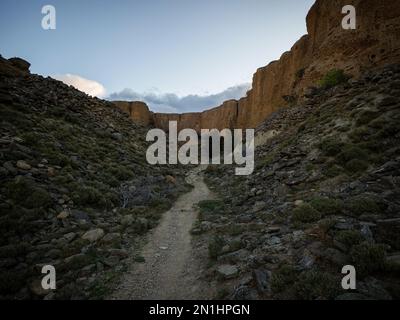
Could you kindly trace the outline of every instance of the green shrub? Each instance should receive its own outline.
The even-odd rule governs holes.
[[[232,223],[233,224],[228,224],[224,229],[224,230],[228,235],[233,236],[237,236],[242,234],[247,230],[246,226],[242,224],[238,224]]]
[[[318,225],[321,230],[323,230],[324,233],[327,233],[336,225],[337,221],[335,218],[331,217],[327,217],[319,221]]]
[[[23,201],[27,195],[32,193],[34,189],[34,184],[32,180],[22,176],[17,176],[14,180],[9,182],[5,184],[7,195],[7,197],[14,201],[14,202],[19,203]]]
[[[344,145],[344,143],[335,139],[331,138],[326,138],[328,139],[323,140],[319,145],[320,150],[327,156],[335,156],[341,152]]]
[[[346,165],[346,163],[354,159],[363,160],[368,159],[368,154],[365,149],[362,148],[358,146],[350,144],[346,144],[343,148],[342,152],[337,157],[339,161],[342,165]]]
[[[316,197],[310,201],[310,205],[319,212],[323,215],[331,215],[340,214],[342,210],[342,204],[339,200],[327,198],[328,197]]]
[[[337,69],[332,69],[320,80],[319,84],[322,88],[327,89],[334,87],[345,82],[350,78],[346,75],[343,70]]]
[[[155,198],[149,203],[149,207],[156,209],[160,211],[165,211],[170,209],[171,207],[171,201],[166,198],[158,197],[160,198]]]
[[[299,299],[311,300],[320,299],[334,299],[340,292],[340,280],[334,276],[326,272],[319,271],[315,270],[304,271],[300,276],[299,279],[294,286],[297,295]]]
[[[47,191],[41,188],[35,188],[35,190],[29,195],[27,197],[25,204],[28,208],[38,208],[42,207],[44,208],[48,207],[51,203],[52,199]]]
[[[350,132],[349,137],[353,142],[357,143],[361,142],[366,141],[370,134],[370,130],[366,127],[365,126],[361,126],[356,128]]]
[[[340,175],[344,173],[344,169],[340,166],[333,164],[332,164],[324,170],[325,177],[326,176],[330,178],[333,178]]]
[[[274,293],[279,293],[291,286],[297,281],[298,276],[297,272],[293,266],[287,265],[283,265],[277,270],[273,272],[271,279],[271,288]]]
[[[350,248],[355,245],[362,243],[364,239],[362,235],[359,231],[351,230],[344,230],[340,231],[336,234],[335,239],[339,242]]]
[[[48,192],[44,189],[40,187],[36,186],[34,181],[26,177],[18,176],[12,181],[6,184],[7,188],[7,194],[10,199],[14,201],[14,203],[22,206],[28,208],[47,208],[51,203],[51,198]]]
[[[306,223],[317,221],[321,218],[321,213],[308,204],[303,204],[293,210],[292,218],[293,222],[297,222]]]
[[[381,211],[381,209],[377,202],[373,199],[370,197],[361,195],[352,198],[347,201],[345,205],[346,209],[349,213],[351,215],[355,216],[359,216],[363,214],[379,214]]]
[[[72,195],[72,200],[73,198],[74,203],[81,205],[92,205],[97,207],[101,207],[103,203],[103,197],[102,193],[98,190],[92,187],[88,186],[81,186],[75,190]]]
[[[224,208],[224,204],[222,201],[218,200],[203,200],[198,203],[198,205],[200,209],[200,213],[220,213]]]
[[[125,181],[131,179],[134,175],[132,171],[130,169],[123,166],[116,166],[109,168],[109,174],[113,176],[117,179],[121,181]]]
[[[210,241],[208,247],[208,249],[209,257],[214,260],[221,254],[223,246],[225,245],[225,242],[222,237],[218,236],[214,236]]]
[[[380,113],[376,111],[370,110],[362,110],[364,111],[360,112],[358,116],[356,121],[356,125],[359,126],[367,124],[378,117]]]
[[[369,167],[369,163],[363,160],[357,159],[353,159],[351,160],[345,164],[345,168],[349,173],[354,174],[365,172]]]
[[[40,136],[35,132],[30,132],[22,134],[21,138],[23,139],[25,145],[33,147],[37,146],[40,140]]]
[[[350,253],[351,259],[355,266],[357,271],[361,276],[365,276],[373,272],[383,270],[385,266],[386,255],[386,251],[384,246],[379,244],[361,243],[361,244],[353,246]]]

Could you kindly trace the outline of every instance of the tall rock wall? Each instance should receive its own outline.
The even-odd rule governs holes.
[[[253,78],[252,88],[245,97],[237,101],[230,100],[215,108],[201,113],[179,114],[152,114],[143,107],[140,112],[145,112],[144,118],[153,118],[154,125],[163,129],[168,129],[168,121],[175,120],[179,123],[178,128],[192,128],[198,130],[202,128],[254,128],[262,122],[273,112],[287,105],[287,98],[294,99],[302,99],[306,88],[317,84],[320,79],[330,70],[334,68],[343,69],[347,74],[357,77],[364,69],[371,69],[387,64],[400,62],[400,1],[396,0],[317,0],[310,10],[306,18],[308,34],[299,39],[289,51],[284,53],[278,61],[274,61],[264,67],[258,69]],[[344,30],[341,25],[343,17],[342,8],[346,5],[353,5],[357,12],[357,30]]]
[[[147,105],[143,102],[137,101],[130,102],[126,101],[113,101],[114,105],[115,104],[122,110],[129,114],[129,115],[132,120],[145,126],[149,126],[154,124],[153,114],[149,109]]]

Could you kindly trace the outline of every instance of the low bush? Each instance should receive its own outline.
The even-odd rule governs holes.
[[[293,222],[308,223],[318,221],[321,217],[322,216],[320,212],[319,212],[310,205],[308,204],[303,204],[293,210],[292,218]]]
[[[327,198],[328,197],[315,197],[310,201],[310,205],[315,209],[322,215],[331,215],[340,214],[342,210],[342,204],[339,200]]]
[[[320,80],[319,84],[322,88],[327,89],[331,88],[348,81],[349,77],[345,74],[343,70],[337,69],[333,69],[326,73],[326,75]]]
[[[334,276],[329,273],[315,270],[304,271],[300,276],[299,279],[294,285],[297,295],[299,299],[309,300],[322,299],[334,299],[340,292],[340,282],[338,278]]]
[[[384,246],[379,244],[361,243],[361,244],[353,246],[350,253],[351,258],[358,273],[362,276],[366,276],[373,272],[383,270],[385,266],[386,255],[386,251]]]

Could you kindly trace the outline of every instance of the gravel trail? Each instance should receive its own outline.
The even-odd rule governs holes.
[[[204,299],[211,299],[213,295],[213,289],[200,279],[207,255],[203,247],[194,248],[190,231],[197,217],[197,209],[193,206],[200,201],[213,198],[212,194],[204,182],[201,173],[203,168],[198,167],[189,173],[187,179],[194,187],[190,192],[179,197],[170,210],[164,214],[158,226],[147,235],[148,243],[143,247],[142,255],[145,259],[145,263],[132,262],[126,273],[122,278],[120,284],[110,298],[127,300],[132,299],[139,300]]]

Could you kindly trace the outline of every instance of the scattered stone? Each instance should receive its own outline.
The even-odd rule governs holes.
[[[75,239],[76,237],[76,233],[72,232],[65,234],[63,237],[68,243]]]
[[[40,297],[44,297],[45,296],[51,292],[51,290],[47,290],[43,289],[41,282],[41,279],[35,279],[30,285],[30,289],[33,294]]]
[[[102,238],[104,236],[104,232],[103,229],[97,228],[99,229],[94,229],[90,230],[83,234],[82,239],[87,240],[91,242],[95,242]]]
[[[236,266],[232,265],[220,265],[222,266],[218,266],[217,271],[218,274],[225,279],[229,279],[234,278],[238,275],[239,271],[239,270]]]
[[[63,220],[69,217],[69,215],[70,215],[68,211],[64,211],[60,212],[57,216],[57,219]]]
[[[258,291],[262,294],[271,293],[270,283],[271,273],[271,272],[266,270],[260,269],[258,269],[253,271],[253,275]]]
[[[131,214],[130,214],[123,216],[121,219],[121,224],[124,226],[128,226],[132,225],[135,219],[133,215]]]
[[[18,160],[16,166],[20,169],[25,170],[29,170],[31,169],[31,165],[27,163],[27,162],[23,160]]]
[[[302,200],[296,200],[294,203],[295,206],[298,207],[304,204],[304,201]]]
[[[176,180],[173,176],[167,175],[166,174],[165,178],[167,182],[172,184],[176,184]]]

